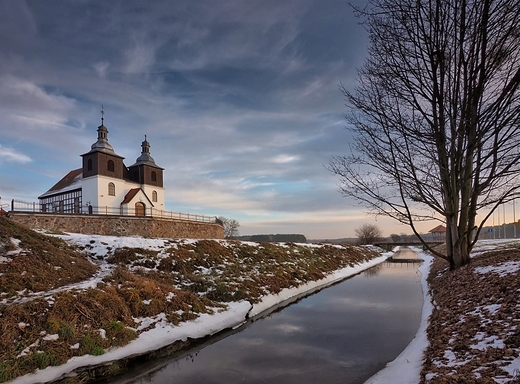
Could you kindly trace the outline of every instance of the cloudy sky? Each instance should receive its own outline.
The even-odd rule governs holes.
[[[346,110],[338,84],[353,87],[356,83],[356,69],[360,67],[367,52],[367,35],[346,0],[202,0],[187,1],[87,0],[66,1],[1,0],[0,7],[0,195],[4,204],[11,199],[34,201],[69,171],[81,167],[80,154],[85,153],[96,140],[102,104],[110,143],[129,166],[140,154],[140,145],[146,133],[155,162],[165,169],[166,208],[173,211],[230,217],[239,221],[241,235],[267,233],[302,233],[310,239],[349,237],[364,222],[380,224],[385,234],[409,232],[406,227],[382,220],[376,222],[338,192],[338,179],[325,168],[332,156],[346,154],[349,140],[342,115]],[[365,0],[357,0],[350,3],[363,5]]]

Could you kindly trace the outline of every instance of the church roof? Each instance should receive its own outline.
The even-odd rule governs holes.
[[[125,196],[125,197],[121,204],[128,204],[137,194],[141,189],[139,188],[133,188],[135,189],[130,189]]]
[[[156,168],[163,169],[156,164],[155,161],[150,154],[150,146],[145,134],[145,139],[142,143],[141,148],[142,146],[142,151],[140,156],[136,159],[136,163],[129,167],[133,167],[141,165],[148,165]]]
[[[41,198],[68,191],[76,190],[81,188],[82,174],[83,169],[79,168],[71,171],[46,192],[38,197]]]
[[[109,144],[108,139],[108,129],[104,125],[102,117],[102,124],[97,128],[98,136],[97,141],[91,145],[91,150],[81,156],[83,156],[95,152],[101,152],[105,153],[124,159],[124,157],[117,155],[114,151],[113,147]]]
[[[147,200],[149,204],[153,207],[154,205],[144,191],[140,188],[132,188],[134,189],[130,189],[125,196],[124,199],[121,204],[126,204],[130,203],[135,196],[140,192],[142,192],[142,193]]]

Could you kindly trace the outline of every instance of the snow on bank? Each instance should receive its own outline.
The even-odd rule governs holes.
[[[431,264],[433,260],[433,256],[426,254],[419,249],[415,249],[424,262],[419,268],[421,275],[421,286],[424,297],[421,319],[419,328],[414,338],[401,354],[391,362],[387,364],[385,368],[367,380],[364,384],[384,384],[395,383],[398,377],[400,384],[415,384],[420,382],[420,373],[423,362],[423,353],[429,345],[427,334],[428,321],[433,309],[427,281]]]
[[[305,284],[296,288],[284,289],[279,294],[266,296],[258,303],[254,305],[247,301],[228,303],[228,309],[211,315],[202,313],[197,319],[174,326],[166,321],[164,316],[159,315],[154,328],[144,332],[126,346],[112,349],[100,356],[85,355],[71,358],[68,362],[60,366],[50,367],[20,377],[8,383],[15,384],[28,384],[50,382],[66,375],[74,375],[73,371],[79,368],[103,364],[129,357],[144,354],[161,348],[180,340],[200,338],[217,333],[225,329],[236,328],[243,324],[247,318],[258,315],[285,301],[308,294],[315,290],[325,287],[356,274],[385,261],[393,252],[389,252],[367,262],[333,272],[323,279]],[[73,243],[78,244],[88,248],[90,252],[99,256],[106,257],[110,249],[121,247],[137,247],[161,250],[165,247],[165,243],[174,244],[165,239],[152,239],[124,237],[96,236],[73,234],[56,236]],[[87,282],[79,285],[83,287],[92,285],[95,281],[99,280],[99,275]],[[104,261],[99,263],[102,269],[106,268]],[[180,242],[186,243],[195,241],[187,239]],[[309,244],[302,244],[309,246],[316,246]]]
[[[185,340],[189,338],[201,338],[207,335],[212,335],[223,329],[235,327],[243,322],[251,306],[249,302],[245,302],[230,303],[228,310],[211,315],[203,314],[198,318],[192,321],[184,323],[178,326],[174,326],[164,321],[157,324],[155,328],[139,335],[139,337],[123,347],[113,349],[100,356],[85,355],[71,358],[68,362],[60,366],[51,367],[17,378],[9,383],[20,384],[41,383],[55,380],[69,373],[78,368],[106,363],[127,357],[138,355],[164,347],[178,340]]]

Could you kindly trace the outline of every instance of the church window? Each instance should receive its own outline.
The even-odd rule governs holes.
[[[154,182],[158,181],[157,180],[157,175],[155,171],[152,171],[151,174],[151,180]]]
[[[111,182],[108,185],[108,195],[111,196],[115,196],[115,184]]]
[[[107,167],[108,171],[113,172],[114,172],[115,169],[114,162],[113,160],[108,160]]]
[[[158,198],[157,191],[153,190],[155,191],[152,191],[152,200],[153,202],[157,202],[158,200]]]
[[[92,159],[88,159],[87,164],[87,170],[90,171],[92,170],[93,166]]]
[[[76,214],[80,213],[80,201],[79,197],[75,197],[74,200],[74,213]]]

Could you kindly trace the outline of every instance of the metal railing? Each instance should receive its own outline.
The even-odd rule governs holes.
[[[118,208],[106,206],[76,206],[69,209],[66,209],[58,204],[49,209],[39,203],[33,202],[26,202],[12,199],[10,210],[13,212],[27,212],[51,214],[83,214],[90,215],[113,216],[140,217],[148,217],[169,219],[174,220],[193,221],[198,222],[222,224],[220,220],[214,216],[210,216],[161,210],[154,208],[147,207],[137,208],[132,208],[122,207]]]

